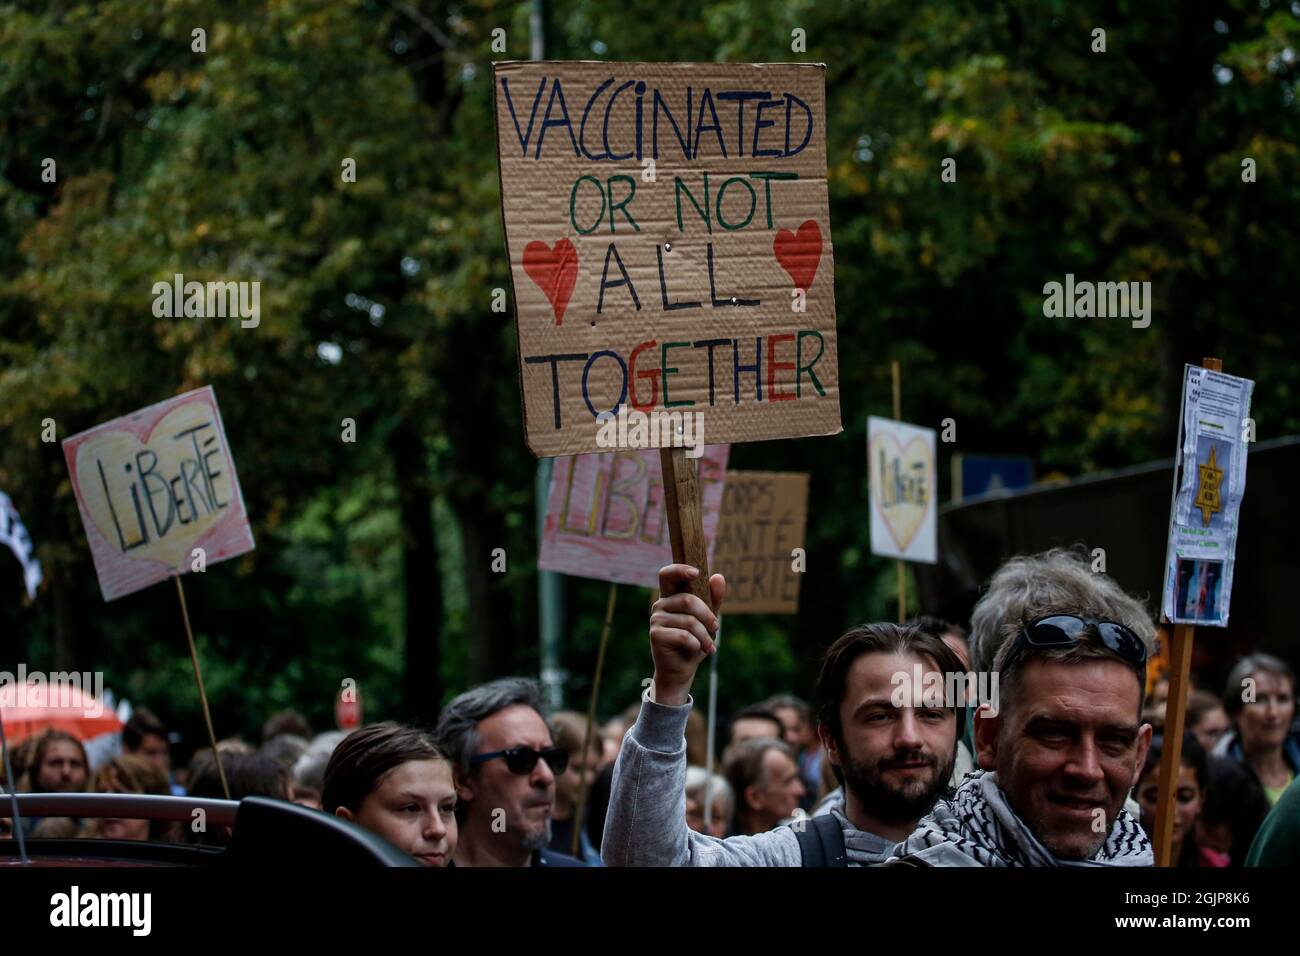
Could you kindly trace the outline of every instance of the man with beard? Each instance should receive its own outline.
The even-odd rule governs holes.
[[[453,861],[455,866],[584,866],[580,861],[547,848],[550,841],[556,777],[567,769],[569,754],[554,745],[551,732],[543,716],[540,692],[534,681],[519,678],[503,678],[469,690],[452,700],[441,713],[435,735],[440,749],[453,760],[460,836]]]
[[[763,833],[720,839],[691,831],[686,824],[684,727],[693,702],[688,692],[700,663],[713,651],[718,617],[695,595],[675,592],[699,573],[695,568],[671,564],[660,571],[660,598],[652,608],[650,633],[654,675],[637,721],[625,736],[616,767],[601,853],[606,865],[729,866],[869,865],[884,861],[895,843],[907,836],[945,788],[952,770],[961,715],[958,709],[905,693],[900,707],[899,682],[913,679],[918,664],[922,673],[963,671],[959,659],[941,640],[914,629],[888,624],[867,625],[850,630],[831,646],[824,658],[815,696],[819,735],[829,761],[846,788],[845,806],[818,820],[804,820]],[[712,575],[710,584],[714,607],[720,607],[726,590],[722,575]]]

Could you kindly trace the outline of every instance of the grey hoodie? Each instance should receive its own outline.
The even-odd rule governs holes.
[[[786,825],[760,834],[720,839],[692,831],[686,824],[685,780],[687,763],[684,734],[692,700],[681,706],[668,706],[644,699],[638,719],[625,736],[615,768],[602,845],[602,858],[606,866],[801,866],[802,856],[795,831]],[[841,814],[836,814],[845,832],[849,865],[862,865],[886,860],[894,842],[853,828]]]

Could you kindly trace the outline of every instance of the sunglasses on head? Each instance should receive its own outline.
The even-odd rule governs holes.
[[[1114,621],[1069,614],[1053,614],[1036,618],[1023,628],[1002,669],[1007,670],[1027,646],[1039,648],[1069,647],[1078,644],[1083,633],[1090,628],[1107,648],[1126,661],[1145,671],[1147,656],[1146,646],[1129,627]]]
[[[530,747],[522,746],[473,756],[470,761],[471,768],[477,767],[490,760],[504,756],[508,768],[513,774],[522,775],[531,773],[540,759],[545,761],[553,773],[560,774],[566,770],[569,760],[569,754],[561,748],[551,746],[540,751]]]

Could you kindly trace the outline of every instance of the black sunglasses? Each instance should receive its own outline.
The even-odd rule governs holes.
[[[563,749],[552,746],[539,751],[530,747],[521,746],[473,756],[470,761],[471,769],[498,757],[504,757],[508,768],[513,774],[522,775],[531,773],[540,758],[545,761],[554,774],[561,774],[567,769],[570,755]]]
[[[1019,635],[1003,666],[1004,671],[1010,668],[1026,646],[1041,648],[1066,647],[1077,644],[1084,631],[1091,627],[1106,647],[1126,661],[1140,668],[1145,676],[1147,657],[1147,647],[1130,628],[1118,622],[1069,614],[1054,614],[1037,618],[1026,625]]]

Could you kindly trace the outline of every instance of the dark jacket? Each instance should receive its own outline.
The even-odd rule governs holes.
[[[1225,734],[1213,749],[1213,755],[1230,758],[1245,767],[1262,787],[1262,783],[1246,760],[1238,731],[1234,729]],[[1295,732],[1294,727],[1285,739],[1283,745],[1283,759],[1295,777],[1300,778],[1300,739]]]
[[[537,867],[587,867],[586,863],[567,855],[548,849],[543,849],[534,853],[531,865]]]

